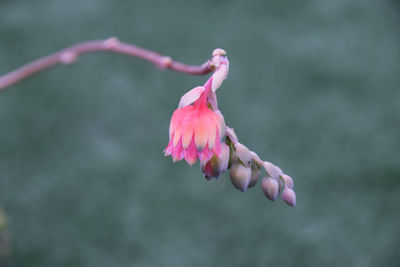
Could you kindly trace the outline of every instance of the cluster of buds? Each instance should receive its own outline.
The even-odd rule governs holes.
[[[238,189],[243,192],[252,187],[255,186],[262,173],[263,168],[266,174],[260,183],[264,194],[270,201],[275,201],[280,191],[282,192],[281,197],[290,206],[294,207],[296,203],[296,195],[293,189],[294,183],[291,177],[286,174],[277,166],[267,161],[262,161],[255,152],[251,151],[243,144],[239,143],[236,135],[232,128],[227,128],[225,142],[230,148],[230,155],[228,165],[230,169],[230,178],[233,185]]]
[[[193,165],[199,158],[201,170],[207,180],[218,177],[224,172],[229,169],[231,181],[235,188],[243,192],[255,186],[264,168],[266,175],[261,182],[263,192],[267,198],[274,201],[282,190],[281,198],[291,206],[295,206],[296,196],[293,190],[293,181],[290,176],[284,174],[280,168],[269,162],[261,160],[256,153],[252,152],[244,145],[240,143],[233,129],[226,126],[224,117],[218,108],[216,92],[228,75],[229,62],[223,49],[215,49],[209,63],[215,71],[205,84],[194,88],[182,96],[178,107],[172,115],[169,131],[169,142],[164,152],[166,156],[171,155],[174,162],[185,159],[188,164]]]

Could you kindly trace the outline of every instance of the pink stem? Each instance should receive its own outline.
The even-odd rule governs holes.
[[[113,37],[105,40],[100,40],[90,41],[75,45],[45,57],[39,59],[25,65],[11,72],[0,77],[0,90],[2,90],[9,86],[22,80],[34,74],[58,64],[69,64],[75,62],[80,55],[87,53],[102,51],[107,51],[119,53],[139,58],[151,62],[158,67],[164,69],[168,69],[179,72],[196,75],[202,75],[214,71],[209,61],[199,66],[186,65],[186,64],[172,60],[171,57],[163,56],[155,52],[144,49],[137,46],[121,42],[116,38]]]

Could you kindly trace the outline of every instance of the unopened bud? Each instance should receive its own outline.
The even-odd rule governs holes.
[[[218,48],[216,50],[215,48],[212,54],[214,56],[223,56],[227,54],[225,50]]]
[[[278,181],[272,178],[268,177],[264,177],[261,183],[263,192],[264,194],[269,200],[274,201],[277,197],[279,190],[279,186]]]
[[[206,163],[204,164],[200,164],[201,168],[202,171],[206,179],[209,180],[214,177],[217,178],[226,170],[228,166],[229,156],[229,146],[223,143],[221,145],[221,156],[220,158],[215,155]]]
[[[243,192],[247,189],[250,183],[251,179],[251,169],[236,161],[231,167],[230,170],[230,175],[231,181],[235,188],[236,188]]]
[[[269,162],[265,161],[263,164],[263,166],[266,172],[267,172],[269,176],[275,179],[278,179],[279,177],[279,171],[275,165]]]
[[[251,155],[250,151],[247,147],[240,143],[236,143],[235,146],[236,154],[240,160],[245,166],[249,167],[251,163]]]
[[[259,165],[254,162],[252,162],[251,167],[251,180],[249,186],[249,188],[254,186],[257,182],[261,174],[261,169]]]
[[[285,186],[286,187],[292,189],[293,189],[294,185],[293,179],[289,176],[285,174],[281,174],[281,177],[284,182]]]
[[[295,192],[291,189],[289,188],[285,188],[287,189],[284,189],[282,194],[281,197],[287,204],[293,207],[296,205],[296,196]]]

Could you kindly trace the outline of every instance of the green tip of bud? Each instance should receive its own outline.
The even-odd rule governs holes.
[[[262,185],[262,189],[264,194],[269,200],[273,201],[277,198],[279,190],[279,186],[278,181],[272,178],[268,177],[264,177],[261,183]]]
[[[248,188],[251,180],[251,169],[238,162],[236,162],[231,166],[230,171],[230,175],[231,181],[235,188],[236,188],[243,192]]]

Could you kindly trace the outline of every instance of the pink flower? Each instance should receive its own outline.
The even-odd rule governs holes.
[[[182,97],[181,102],[178,109],[173,113],[170,124],[169,133],[170,141],[164,152],[166,156],[171,155],[174,162],[185,159],[188,164],[193,165],[199,157],[200,163],[206,163],[215,155],[220,158],[221,156],[221,140],[225,134],[225,125],[223,117],[220,111],[214,111],[209,107],[213,92],[211,89],[212,77],[204,86],[194,88]]]

